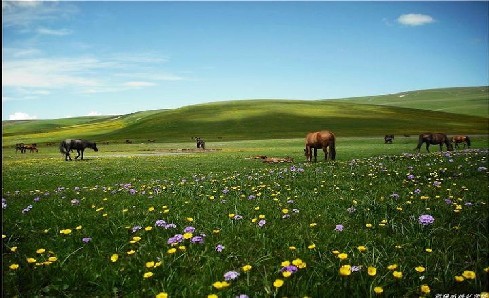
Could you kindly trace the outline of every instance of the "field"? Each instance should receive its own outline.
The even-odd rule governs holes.
[[[3,296],[8,297],[166,297],[281,297],[409,297],[420,296],[435,297],[439,294],[481,294],[489,291],[488,189],[487,136],[475,136],[471,149],[439,153],[436,145],[431,147],[432,153],[414,154],[416,137],[395,136],[394,144],[384,144],[381,137],[340,137],[337,142],[338,159],[334,162],[306,163],[303,154],[303,139],[252,140],[208,142],[206,147],[220,151],[174,154],[172,149],[192,148],[196,145],[189,141],[177,143],[121,144],[99,145],[100,152],[86,151],[84,161],[64,162],[56,147],[41,146],[39,153],[16,154],[13,148],[3,150],[3,220]],[[293,163],[269,164],[250,158],[256,155],[295,158]]]

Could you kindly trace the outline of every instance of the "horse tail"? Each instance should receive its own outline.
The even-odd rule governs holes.
[[[466,140],[466,142],[469,149],[471,145],[471,141],[469,136],[465,136]]]
[[[67,152],[66,143],[65,141],[62,141],[60,144],[59,148],[61,153],[64,154],[68,153]]]
[[[418,150],[418,152],[419,152],[422,145],[424,141],[424,135],[422,134],[419,135],[418,143],[417,147],[413,150]]]

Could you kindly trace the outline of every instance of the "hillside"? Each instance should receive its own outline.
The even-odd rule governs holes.
[[[470,115],[484,101],[487,112],[489,98],[481,96],[481,87],[474,88],[415,91],[404,96],[405,100],[400,101],[398,95],[336,100],[305,101],[297,100],[249,100],[209,103],[168,110],[145,111],[121,116],[87,117],[53,120],[37,120],[16,122],[2,121],[3,134],[2,138],[3,146],[10,146],[19,142],[32,143],[57,142],[64,138],[87,138],[97,141],[123,142],[127,139],[144,142],[151,138],[161,142],[190,141],[190,137],[199,136],[209,141],[303,137],[306,132],[323,129],[329,129],[342,136],[381,136],[387,133],[411,135],[426,131],[440,131],[452,134],[488,134],[488,118],[480,115],[482,111]],[[440,93],[451,93],[445,105],[451,109],[460,104],[459,113],[450,113],[439,111]],[[417,105],[423,109],[396,106],[395,102],[406,105]],[[412,104],[407,100],[411,98]]]

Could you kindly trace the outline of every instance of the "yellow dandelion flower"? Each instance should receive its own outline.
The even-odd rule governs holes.
[[[291,246],[290,245],[289,250],[295,250],[298,249],[294,246]]]
[[[52,256],[48,258],[48,261],[53,262],[57,261],[58,260],[57,257],[53,256]]]
[[[283,271],[282,273],[283,277],[285,277],[286,278],[291,276],[292,274],[292,272],[288,271]]]
[[[403,273],[399,271],[393,271],[392,275],[396,278],[398,279],[402,279],[403,275]]]
[[[368,222],[365,226],[368,228],[372,228],[373,225],[369,223]]]
[[[283,286],[284,282],[284,281],[280,279],[276,279],[273,283],[273,286],[277,288],[279,288]]]
[[[373,289],[376,294],[382,294],[383,292],[384,291],[382,287],[376,286],[378,287],[374,287],[374,289]]]
[[[364,246],[358,246],[357,248],[360,252],[364,252],[368,249]]]
[[[425,294],[429,294],[431,290],[429,286],[425,284],[423,284],[422,286],[421,284],[420,291]]]
[[[336,255],[340,253],[338,250],[334,250],[334,251],[331,252]]]
[[[339,274],[342,276],[347,276],[351,275],[351,266],[349,265],[344,265],[342,266],[341,266],[339,270]]]
[[[285,208],[283,209],[282,210],[283,215],[284,214],[288,214],[289,212],[289,210]]]
[[[131,250],[126,253],[129,255],[131,255],[135,253],[135,251],[133,250]]]
[[[288,261],[285,261],[281,262],[281,267],[286,267],[290,265],[290,261],[286,260]]]
[[[224,288],[229,287],[230,284],[226,281],[218,281],[213,283],[213,287],[214,287],[219,290]]]
[[[265,219],[265,215],[261,215],[263,214],[259,215],[259,219]]]
[[[456,282],[462,282],[466,279],[462,276],[455,276],[454,278]]]
[[[71,234],[72,230],[70,229],[64,229],[59,231],[61,232],[59,233],[66,235]]]
[[[5,239],[7,236],[4,234],[2,234],[2,239]]]
[[[219,234],[220,233],[220,229],[214,229],[213,232],[213,234]]]
[[[425,267],[421,266],[417,266],[416,268],[415,266],[415,270],[420,273],[424,272],[426,270]]]
[[[425,251],[429,253],[431,253],[433,250],[430,248],[426,248]]]
[[[146,228],[145,226],[145,231],[151,231],[153,228],[154,227],[148,226]]]
[[[369,266],[367,270],[368,275],[371,276],[375,276],[377,272],[377,269],[375,267]]]
[[[39,248],[41,249],[37,249],[36,252],[36,253],[41,254],[43,254],[46,250],[43,248]]]
[[[149,278],[153,276],[154,275],[153,272],[146,272],[145,274],[144,272],[143,278]]]
[[[399,266],[396,264],[392,264],[388,266],[387,269],[390,270],[394,270]]]
[[[171,248],[169,249],[168,249],[167,253],[169,254],[173,254],[178,250],[175,248]]]
[[[151,262],[146,262],[145,266],[148,268],[151,268],[155,266],[155,262],[153,261],[149,261]]]
[[[155,268],[161,266],[162,262],[160,261],[161,262],[156,262],[154,266]]]
[[[25,260],[29,263],[33,263],[37,262],[35,258],[28,258]]]
[[[193,234],[189,232],[183,234],[183,238],[187,240],[192,238],[193,236]]]
[[[245,264],[242,268],[243,272],[247,272],[251,270],[252,268],[252,266],[248,264],[246,266]]]
[[[119,257],[118,254],[113,254],[110,259],[112,262],[116,262],[117,261]]]
[[[10,249],[11,252],[16,252],[16,251],[18,247],[16,246],[12,247]]]
[[[473,271],[469,271],[467,270],[463,272],[462,275],[465,279],[475,279],[476,277],[476,273]]]
[[[317,226],[317,223],[312,223],[308,226],[313,227]]]
[[[81,230],[82,229],[82,225],[80,225],[75,228],[77,230]]]
[[[148,208],[148,211],[151,212],[155,210],[156,209],[152,206]]]
[[[188,218],[187,216],[186,221],[191,222],[195,221],[194,220],[193,218],[189,217]]]
[[[209,298],[218,298],[218,295],[214,294],[210,294],[206,297]]]
[[[178,245],[178,250],[185,251],[186,250],[186,246],[182,245],[180,245],[179,247]]]
[[[344,260],[348,258],[348,254],[344,253],[341,253],[336,256],[341,260]]]
[[[308,246],[308,249],[312,249],[311,250],[315,248],[317,246],[314,244],[312,244]]]
[[[165,292],[161,292],[159,293],[154,297],[157,298],[168,298],[168,294]]]
[[[12,264],[8,267],[12,270],[15,270],[19,268],[19,265],[17,264]]]

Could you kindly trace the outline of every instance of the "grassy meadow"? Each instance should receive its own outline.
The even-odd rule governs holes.
[[[173,110],[144,111],[127,115],[2,122],[2,297],[9,297],[319,297],[488,297],[489,287],[489,191],[487,86],[416,91],[390,95],[330,101],[266,100],[232,101],[191,106]],[[327,128],[336,134],[337,161],[324,161],[320,150],[317,163],[306,162],[303,150],[305,133]],[[472,148],[440,153],[438,145],[415,152],[418,134],[427,131],[471,135]],[[98,152],[87,148],[84,160],[65,162],[57,146],[64,138],[85,138],[97,142]],[[266,164],[254,156],[291,157],[292,163]],[[39,152],[15,153],[15,143],[38,144]],[[194,136],[204,137],[208,151],[195,151]],[[384,134],[395,134],[394,144],[384,144]]]

